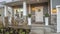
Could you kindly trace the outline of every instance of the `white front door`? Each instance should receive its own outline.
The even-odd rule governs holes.
[[[43,22],[43,7],[35,7],[35,22]]]

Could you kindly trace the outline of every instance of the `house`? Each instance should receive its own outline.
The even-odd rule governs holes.
[[[11,11],[9,13],[11,13],[11,16],[13,15],[13,17],[16,17],[15,15],[18,13],[19,17],[22,19],[22,16],[26,16],[27,14],[32,14],[32,23],[35,24],[36,22],[37,24],[44,24],[44,15],[45,13],[49,13],[50,11],[49,11],[50,5],[49,5],[50,4],[48,0],[44,0],[43,2],[42,0],[26,0],[24,1],[24,0],[18,0],[16,1],[16,0],[12,1],[12,2],[7,2],[7,3],[5,3],[6,6],[5,7],[6,10],[5,10],[5,14],[4,14],[5,16],[9,16],[8,11]],[[40,11],[41,11],[41,14]],[[26,1],[26,2],[25,2]],[[49,11],[49,12],[48,11]]]
[[[51,30],[48,31],[55,32],[60,32],[60,31],[57,30],[60,30],[57,26],[59,24],[56,24],[60,22],[57,22],[58,18],[57,20],[57,15],[56,6],[59,5],[60,5],[60,0],[12,0],[9,2],[7,2],[3,4],[4,6],[4,22],[6,17],[7,17],[9,22],[9,23],[4,24],[6,25],[7,24],[11,25],[12,24],[13,26],[14,23],[11,22],[12,18],[12,16],[14,20],[19,20],[15,22],[19,22],[15,24],[22,25],[21,24],[21,21],[22,23],[24,19],[25,20],[29,21],[27,19],[29,19],[25,17],[29,14],[31,14],[32,15],[31,20],[31,24],[29,24],[35,26],[33,24],[39,25],[40,27],[41,24],[45,26],[46,26],[45,23],[45,14],[48,13],[49,14],[49,18],[48,21],[49,19],[48,23],[48,27],[46,28],[50,27]],[[18,19],[16,19],[16,18],[17,18]],[[25,18],[26,18],[26,19],[25,19]]]

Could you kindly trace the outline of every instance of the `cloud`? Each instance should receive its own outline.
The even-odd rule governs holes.
[[[6,1],[7,2],[12,1],[10,0],[0,0],[0,2]]]

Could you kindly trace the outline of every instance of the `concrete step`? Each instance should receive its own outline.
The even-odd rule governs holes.
[[[60,33],[57,33],[47,32],[44,34],[60,34]]]
[[[52,33],[52,29],[51,26],[46,26],[42,24],[32,24],[31,26],[31,30],[30,34],[60,34],[60,33]]]
[[[44,34],[44,29],[43,25],[38,24],[37,26],[37,24],[33,24],[31,27],[31,31],[30,34]]]
[[[43,24],[33,24],[30,26],[41,27],[46,26]]]

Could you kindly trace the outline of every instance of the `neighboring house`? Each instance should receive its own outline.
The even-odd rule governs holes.
[[[52,32],[60,32],[60,31],[57,30],[57,26],[58,24],[57,24],[57,12],[53,10],[56,10],[56,7],[57,5],[60,5],[60,0],[13,0],[11,2],[6,2],[6,3],[4,3],[4,8],[5,10],[4,10],[4,17],[7,17],[7,15],[10,20],[9,21],[11,20],[10,18],[12,17],[14,17],[14,18],[19,17],[19,19],[22,19],[23,18],[23,16],[27,16],[28,14],[32,14],[32,19],[31,20],[32,21],[32,26],[33,24],[42,24],[45,25],[45,15],[47,12],[51,16],[49,17],[49,22],[48,23],[51,28]],[[10,22],[10,24],[13,24]],[[51,26],[52,26],[52,27]],[[60,26],[59,27],[60,27]],[[60,30],[60,29],[59,30]]]

